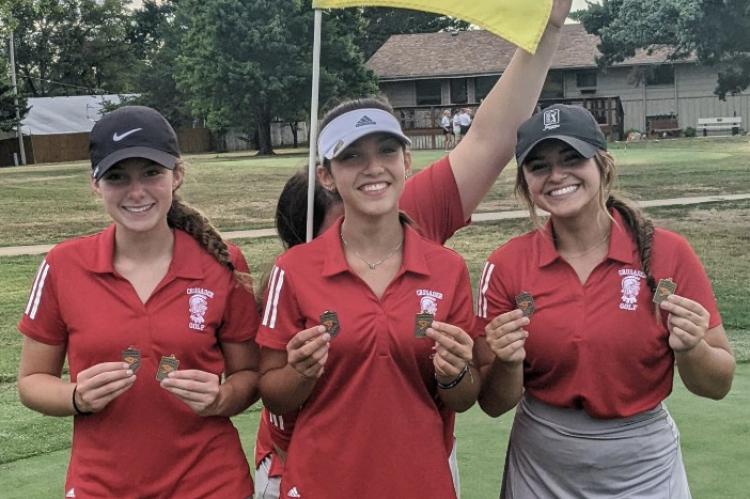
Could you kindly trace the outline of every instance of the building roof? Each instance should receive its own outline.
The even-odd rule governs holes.
[[[91,95],[87,96],[65,96],[28,98],[29,112],[22,121],[22,131],[24,135],[47,135],[90,132],[95,122],[100,119],[103,107],[105,102],[119,103],[122,97],[118,95]]]
[[[367,65],[382,80],[393,80],[421,78],[490,75],[502,73],[509,63],[516,48],[510,43],[484,30],[469,30],[471,31],[396,35],[391,36],[369,60]],[[560,44],[553,61],[551,69],[596,68],[596,57],[600,54],[597,49],[598,37],[587,33],[582,24],[566,24],[563,28]],[[663,63],[667,61],[670,51],[666,48],[660,48],[649,54],[643,49],[633,57],[615,66],[626,66]]]

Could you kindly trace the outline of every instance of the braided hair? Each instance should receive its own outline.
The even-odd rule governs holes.
[[[222,265],[229,269],[238,283],[252,292],[252,278],[249,273],[238,271],[232,262],[228,246],[219,233],[206,216],[196,209],[181,200],[180,196],[174,191],[172,204],[167,215],[167,222],[170,227],[182,230],[189,234],[193,238]],[[186,166],[186,162],[179,158],[175,167],[184,173]]]

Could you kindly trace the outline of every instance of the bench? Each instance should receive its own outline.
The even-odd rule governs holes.
[[[657,137],[661,138],[672,137],[679,137],[683,131],[679,126],[677,118],[673,116],[666,117],[662,116],[657,117],[647,117],[647,128],[651,137]]]
[[[742,117],[736,116],[738,117],[723,117],[701,118],[697,119],[697,129],[702,132],[702,136],[707,136],[710,131],[719,131],[730,130],[732,135],[738,135],[742,126]]]

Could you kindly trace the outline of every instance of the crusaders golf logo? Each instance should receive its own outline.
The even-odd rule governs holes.
[[[212,291],[201,288],[188,288],[187,293],[190,296],[189,301],[189,328],[194,330],[201,331],[205,330],[205,315],[208,310],[209,299],[213,298],[214,294]]]
[[[420,298],[420,312],[428,313],[434,316],[437,315],[438,301],[443,299],[443,294],[437,291],[422,289],[420,289],[415,292]]]
[[[619,306],[620,309],[633,311],[637,310],[637,302],[641,284],[641,279],[646,278],[645,274],[642,271],[633,269],[620,269],[618,273],[623,277],[621,284],[621,302]]]

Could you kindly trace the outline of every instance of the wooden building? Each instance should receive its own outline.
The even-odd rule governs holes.
[[[694,57],[674,63],[668,60],[669,50],[662,48],[651,52],[641,51],[633,57],[604,71],[596,66],[598,37],[587,33],[581,24],[564,25],[560,46],[555,56],[540,102],[541,107],[557,102],[581,104],[591,110],[610,138],[621,139],[627,131],[633,129],[652,134],[665,130],[677,131],[696,126],[698,119],[725,116],[740,116],[745,129],[750,115],[750,92],[728,97],[723,102],[713,93],[717,78],[717,69],[699,65]],[[387,96],[401,118],[403,127],[416,139],[417,147],[439,146],[439,118],[443,109],[476,108],[508,65],[515,50],[513,45],[485,31],[476,31],[448,32],[392,36],[368,61],[368,67],[378,75],[381,91]]]

